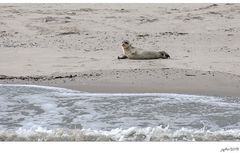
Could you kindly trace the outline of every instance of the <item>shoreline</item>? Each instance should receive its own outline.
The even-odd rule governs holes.
[[[119,70],[103,70],[83,72],[71,73],[55,73],[51,75],[43,76],[44,75],[36,76],[29,76],[9,77],[4,79],[0,79],[0,84],[28,84],[46,86],[57,87],[93,93],[168,93],[197,95],[210,96],[222,96],[239,97],[240,93],[240,76],[238,75],[227,73],[222,72],[204,71],[185,69],[161,68],[163,69],[137,69],[129,70],[125,69]]]

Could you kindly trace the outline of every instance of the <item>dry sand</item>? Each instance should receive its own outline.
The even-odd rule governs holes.
[[[47,85],[93,92],[159,92],[227,96],[240,96],[240,4],[0,4],[0,83],[11,83]],[[117,56],[121,55],[121,41],[128,39],[135,46],[155,51],[164,50],[171,55],[171,59],[143,60],[118,60]]]

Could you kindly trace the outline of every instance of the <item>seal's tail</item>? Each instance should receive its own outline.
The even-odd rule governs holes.
[[[161,58],[166,59],[170,58],[170,55],[164,51],[160,51],[159,54],[160,52]]]

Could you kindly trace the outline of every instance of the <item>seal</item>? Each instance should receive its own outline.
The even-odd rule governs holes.
[[[125,58],[134,59],[157,59],[161,58],[164,59],[170,58],[170,55],[164,51],[161,51],[157,52],[144,50],[140,48],[133,47],[128,40],[124,40],[122,43],[123,55],[119,56],[118,55],[118,59],[127,59]]]

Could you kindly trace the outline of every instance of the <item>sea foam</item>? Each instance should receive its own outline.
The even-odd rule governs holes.
[[[230,140],[239,141],[240,111],[240,101],[239,97],[222,97],[158,93],[89,93],[59,88],[30,85],[0,85],[0,134],[1,141],[19,140],[30,141],[130,141],[226,141]]]

